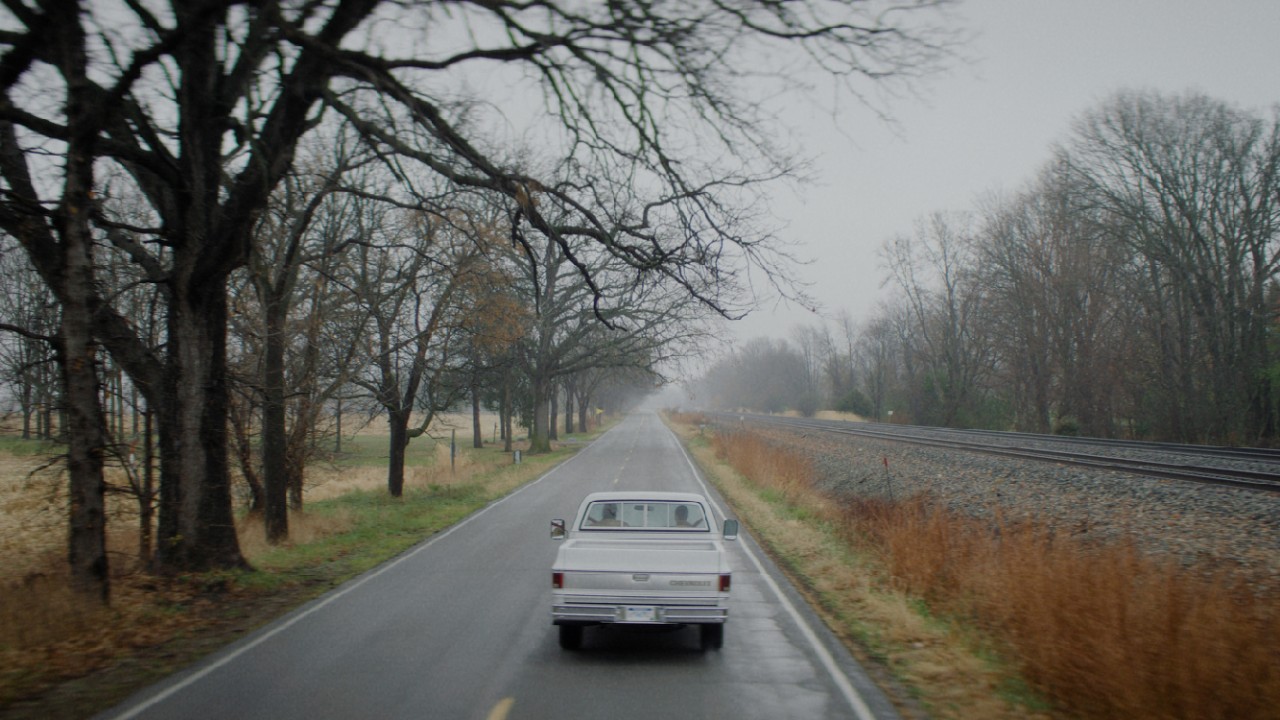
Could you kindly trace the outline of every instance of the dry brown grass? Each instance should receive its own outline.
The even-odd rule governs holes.
[[[30,575],[25,581],[0,587],[0,687],[0,709],[18,698],[42,691],[62,681],[77,678],[108,665],[121,656],[162,643],[186,629],[216,613],[225,596],[221,598],[202,592],[198,585],[135,573],[114,579],[110,608],[72,593],[60,564],[49,564],[47,572]]]
[[[858,422],[863,422],[868,419],[855,413],[845,412],[830,410],[818,410],[811,418],[821,420],[832,420]],[[789,416],[802,417],[799,413],[793,411],[786,413]]]
[[[840,626],[862,631],[939,717],[1015,717],[1033,712],[1001,701],[995,690],[1018,678],[979,657],[994,648],[1061,713],[1097,718],[1274,718],[1280,705],[1280,599],[1211,569],[1185,567],[1144,556],[1127,544],[1101,546],[1057,534],[1044,524],[991,522],[956,516],[917,498],[902,502],[837,502],[812,490],[806,459],[744,432],[714,436],[715,453],[751,479],[730,481],[722,488],[755,529],[811,588]],[[841,547],[826,547],[817,527],[832,527]],[[920,615],[912,598],[923,599],[935,619]]]
[[[23,649],[61,639],[65,634],[79,634],[93,627],[97,623],[100,604],[87,601],[70,590],[63,576],[53,571],[50,563],[48,573],[32,573],[21,582],[11,585],[0,593],[0,627],[5,628],[0,634],[0,647]]]
[[[138,572],[137,556],[138,532],[134,526],[112,527],[108,543],[112,566],[112,607],[107,609],[72,592],[68,584],[64,548],[47,547],[38,553],[23,550],[19,572],[7,563],[0,579],[0,653],[47,653],[60,647],[81,648],[86,637],[108,637],[112,626],[128,627],[146,608],[169,602],[164,582]],[[302,512],[290,512],[290,545],[305,544],[350,529],[350,519],[342,514],[313,515]],[[242,552],[249,561],[271,549],[265,538],[263,524],[255,517],[239,523],[238,530]],[[51,533],[42,527],[16,540],[8,539],[16,546],[35,538],[45,542]],[[142,645],[154,635],[143,632]],[[21,662],[12,664],[30,665],[32,657]]]
[[[351,530],[354,520],[348,513],[341,512],[321,515],[295,511],[289,511],[289,537],[286,544],[293,546],[310,544],[327,537]],[[266,540],[265,524],[255,516],[237,524],[237,533],[241,551],[248,562],[252,565],[257,558],[277,548]]]
[[[405,468],[404,488],[408,489],[466,484],[473,481],[477,474],[488,472],[494,468],[494,458],[490,455],[464,452],[460,452],[451,464],[448,442],[436,442],[433,446],[434,459],[432,467],[410,466]],[[306,499],[311,502],[329,499],[355,491],[384,489],[387,485],[387,471],[385,467],[364,466],[360,467],[343,467],[321,464],[308,467]]]
[[[85,630],[103,625],[98,608],[85,604],[66,588],[66,479],[59,466],[39,457],[21,457],[0,453],[0,650],[21,651],[83,635]],[[108,548],[116,607],[136,597],[128,588],[140,579],[130,577],[139,570],[138,553],[139,528],[136,502],[125,494],[108,495]],[[502,455],[460,452],[451,472],[447,442],[434,443],[434,467],[406,467],[406,489],[471,483],[478,474],[492,471]],[[340,467],[318,464],[308,469],[306,501],[316,502],[359,490],[378,490],[386,487],[386,467]],[[341,515],[304,513],[290,512],[290,545],[301,545],[350,529],[350,518]],[[260,521],[254,518],[240,522],[238,529],[242,552],[250,562],[270,550]],[[108,469],[110,483],[122,486],[126,482],[118,469]],[[385,425],[376,421],[361,432],[376,435]]]
[[[942,719],[1026,720],[1044,716],[1004,698],[999,691],[1008,675],[973,651],[971,644],[950,625],[920,614],[912,597],[894,588],[882,564],[872,553],[856,550],[836,532],[826,515],[836,512],[838,504],[810,488],[811,469],[802,459],[740,434],[726,438],[711,435],[712,443],[688,442],[691,453],[755,536],[799,586],[835,633],[873,669],[884,665],[896,681],[911,687],[911,693],[928,707],[928,717]],[[698,439],[697,418],[676,418],[675,430],[687,440]],[[901,695],[895,699],[909,704],[898,707],[905,717],[925,716]]]
[[[1238,577],[1143,556],[1129,544],[1101,546],[1058,535],[1040,523],[997,526],[951,515],[919,500],[896,509],[850,508],[847,528],[884,548],[893,573],[910,593],[929,598],[948,613],[969,615],[1016,653],[1026,677],[1060,705],[1088,717],[1247,718],[1273,717],[1280,706],[1280,598],[1259,594]]]
[[[46,461],[0,456],[0,592],[0,708],[10,688],[22,685],[21,678],[34,670],[47,678],[74,677],[99,664],[122,648],[145,643],[166,626],[150,615],[134,617],[140,609],[128,607],[140,594],[132,576],[137,569],[138,534],[135,513],[125,497],[113,496],[107,502],[112,525],[107,539],[113,586],[113,607],[108,609],[69,590],[66,566],[66,485],[64,475],[55,468],[40,470]],[[137,630],[114,631],[123,624]]]
[[[66,542],[65,485],[56,471],[38,471],[43,463],[37,459],[0,456],[0,559],[0,583],[19,581],[31,574],[45,572],[49,555],[64,552]]]
[[[14,456],[0,451],[0,589],[20,584],[29,578],[53,577],[61,573],[66,550],[67,496],[66,479],[59,466],[42,457]],[[334,498],[355,490],[374,490],[386,487],[386,467],[339,467],[318,463],[308,468],[306,500],[312,502]],[[114,574],[137,570],[138,512],[134,499],[121,493],[108,495],[108,546]],[[435,467],[406,467],[406,489],[465,483],[490,467],[467,452],[458,454],[455,471],[450,473],[448,442],[434,442]],[[458,427],[459,442],[469,437],[470,415],[446,415],[437,420],[441,435],[450,427]],[[385,418],[378,417],[360,425],[359,435],[385,434]],[[120,488],[127,484],[121,470],[108,468],[108,482]],[[306,537],[308,517],[304,514],[297,519],[302,537]],[[484,413],[481,427],[491,428],[497,417]],[[248,528],[248,543],[254,543],[254,528]],[[358,427],[356,419],[348,419],[346,428]],[[0,627],[0,644],[4,644],[4,629]]]

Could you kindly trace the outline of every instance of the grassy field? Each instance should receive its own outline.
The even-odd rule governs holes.
[[[386,490],[386,437],[374,434],[376,428],[344,443],[342,457],[309,468],[305,510],[290,514],[290,541],[274,547],[266,543],[260,521],[241,520],[240,545],[254,571],[205,573],[161,578],[137,571],[135,514],[123,499],[113,500],[111,532],[113,579],[111,608],[87,606],[66,589],[62,544],[65,540],[63,480],[54,468],[41,470],[43,452],[22,453],[26,446],[0,449],[0,534],[5,561],[0,569],[0,717],[87,717],[312,598],[381,563],[538,476],[576,452],[590,435],[566,437],[550,455],[526,455],[519,465],[497,445],[475,450],[460,440],[458,457],[450,463],[448,439],[411,443],[403,498],[391,498]]]
[[[699,462],[756,535],[809,593],[832,627],[892,671],[935,718],[1275,718],[1280,704],[1280,598],[1260,595],[1247,584],[1208,568],[1184,567],[1142,556],[1127,544],[1103,546],[1057,535],[1044,525],[982,522],[948,513],[919,497],[894,503],[836,499],[815,491],[806,458],[747,433],[700,435],[695,418],[676,418],[674,423]]]

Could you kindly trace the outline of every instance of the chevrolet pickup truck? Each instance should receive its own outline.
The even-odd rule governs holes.
[[[718,532],[707,499],[700,494],[664,492],[606,492],[589,494],[582,502],[571,526],[561,519],[551,521],[551,538],[563,541],[552,568],[552,623],[558,627],[560,647],[573,650],[581,647],[585,627],[604,624],[665,625],[699,625],[701,646],[705,650],[722,648],[724,624],[727,620],[731,573],[723,541],[737,539],[738,521],[726,519]]]

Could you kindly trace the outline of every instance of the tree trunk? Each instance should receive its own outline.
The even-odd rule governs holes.
[[[530,430],[530,453],[546,453],[551,451],[548,427],[549,423],[548,407],[551,382],[535,375],[533,382],[533,426]]]
[[[565,431],[566,435],[574,433],[574,396],[575,388],[573,382],[566,382],[564,386],[565,392],[565,409],[564,413],[565,423]]]
[[[304,502],[304,489],[306,458],[309,454],[309,445],[311,434],[318,422],[317,414],[310,397],[303,397],[299,402],[296,420],[287,437],[285,457],[285,479],[288,496],[288,510],[302,511]]]
[[[579,426],[582,432],[589,432],[591,428],[588,421],[590,414],[590,398],[589,393],[584,387],[577,395],[577,399],[579,418]]]
[[[558,404],[559,406],[559,393],[557,388],[553,385],[549,395],[550,405],[548,415],[547,431],[548,442],[558,440],[557,422],[559,415]]]
[[[63,255],[63,273],[59,279],[62,310],[58,354],[64,397],[63,435],[67,438],[67,469],[69,481],[69,520],[68,553],[72,587],[80,594],[108,604],[110,597],[108,558],[106,552],[105,480],[104,467],[106,421],[100,399],[96,344],[93,339],[94,289],[93,239],[89,227],[93,178],[94,109],[87,104],[83,86],[87,84],[85,44],[78,23],[72,23],[54,36],[59,40],[57,56],[70,88],[66,109],[69,131],[63,199],[54,220]],[[74,13],[80,10],[74,2],[56,3],[48,11]]]
[[[473,449],[483,449],[483,429],[481,425],[481,406],[478,383],[473,382],[471,389],[472,411],[473,437]]]
[[[68,276],[68,301],[64,303],[60,336],[61,351],[59,357],[65,395],[66,438],[68,443],[66,460],[69,483],[69,535],[68,554],[73,588],[81,594],[108,603],[110,596],[106,536],[104,457],[106,442],[103,410],[100,404],[96,366],[96,345],[92,339],[90,312],[85,297],[91,285],[88,279],[88,231],[64,232],[63,237],[68,253],[81,256],[79,261],[71,261]]]
[[[175,281],[169,312],[169,357],[165,372],[163,395],[158,411],[161,425],[167,431],[160,433],[161,489],[157,567],[164,571],[200,571],[218,568],[248,567],[239,550],[231,503],[228,457],[228,401],[225,352],[227,312],[225,276],[219,276],[201,284]]]
[[[268,297],[265,313],[266,327],[264,342],[262,402],[262,446],[263,482],[265,494],[264,517],[267,543],[280,544],[288,538],[288,493],[289,481],[287,465],[288,444],[286,423],[284,358],[285,352],[285,331],[284,304],[274,297]]]
[[[152,563],[154,522],[155,516],[153,414],[149,407],[143,414],[142,453],[141,481],[138,495],[139,515],[139,539],[138,543],[139,563],[144,568]]]
[[[305,461],[297,456],[297,449],[292,449],[287,453],[286,466],[287,504],[290,511],[301,511],[304,506]]]
[[[388,412],[389,436],[388,490],[392,497],[401,497],[403,493],[406,449],[409,441],[408,427],[410,411],[400,411]]]
[[[504,437],[504,452],[510,453],[513,452],[513,423],[512,419],[513,413],[511,391],[511,385],[510,372],[504,375],[503,397],[502,404],[503,410],[502,417]]]
[[[22,423],[22,440],[30,440],[32,436],[31,432],[33,413],[30,384],[24,379],[21,386],[21,407],[23,420]]]
[[[249,515],[255,518],[259,517],[264,512],[265,504],[265,490],[255,466],[251,437],[252,433],[251,424],[252,409],[235,418],[233,423],[235,447],[242,477],[250,492]]]
[[[67,440],[67,468],[69,480],[69,557],[72,585],[80,594],[95,597],[105,604],[110,598],[105,535],[104,420],[97,392],[97,378],[94,369],[95,346],[92,341],[86,312],[64,304],[61,342],[64,348],[62,364],[66,395]]]
[[[342,451],[342,428],[343,402],[341,397],[338,397],[336,403],[335,423],[336,427],[335,438],[334,453],[339,455]]]

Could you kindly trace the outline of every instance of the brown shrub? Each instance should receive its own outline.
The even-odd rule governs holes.
[[[896,588],[926,600],[934,612],[961,619],[984,630],[1005,654],[1015,659],[1027,680],[1064,710],[1091,718],[1273,718],[1280,707],[1280,597],[1212,568],[1181,566],[1174,562],[1141,554],[1132,543],[1098,544],[1060,533],[1049,522],[995,522],[953,514],[921,497],[898,502],[864,499],[817,502],[808,459],[743,432],[719,434],[715,440],[717,456],[727,459],[754,482],[785,497],[820,509],[850,543],[877,554]]]

